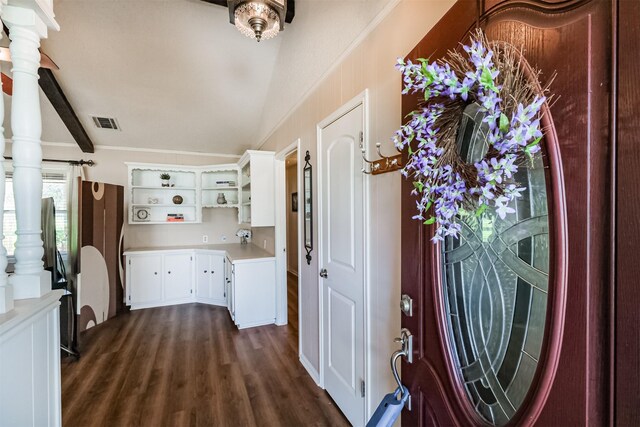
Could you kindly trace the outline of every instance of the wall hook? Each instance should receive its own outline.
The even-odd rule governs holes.
[[[362,173],[376,175],[398,170],[402,168],[402,154],[397,154],[393,156],[386,156],[381,153],[381,143],[377,142],[376,145],[376,151],[380,159],[372,161],[366,158],[364,146],[360,146],[364,163]],[[367,170],[367,165],[370,168]]]

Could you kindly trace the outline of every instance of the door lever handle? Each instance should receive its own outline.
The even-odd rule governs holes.
[[[404,328],[401,331],[401,336],[394,338],[394,342],[397,342],[401,344],[401,350],[395,352],[406,358],[408,363],[413,363],[413,337],[411,333],[408,329]]]
[[[328,273],[327,270],[323,268],[324,269],[321,269],[319,274],[321,278],[326,278],[328,277]]]

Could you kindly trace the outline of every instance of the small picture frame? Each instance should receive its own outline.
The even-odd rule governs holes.
[[[298,212],[298,194],[299,193],[295,192],[291,194],[291,202],[292,212]]]

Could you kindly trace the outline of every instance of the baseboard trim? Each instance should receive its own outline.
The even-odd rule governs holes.
[[[320,382],[319,374],[313,367],[313,366],[309,360],[301,353],[300,352],[299,358],[300,362],[314,381],[318,387],[321,387]]]

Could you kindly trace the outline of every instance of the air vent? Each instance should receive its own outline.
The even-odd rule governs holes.
[[[118,130],[120,129],[118,124],[115,118],[114,118],[91,116],[96,127],[102,129],[107,129]]]

